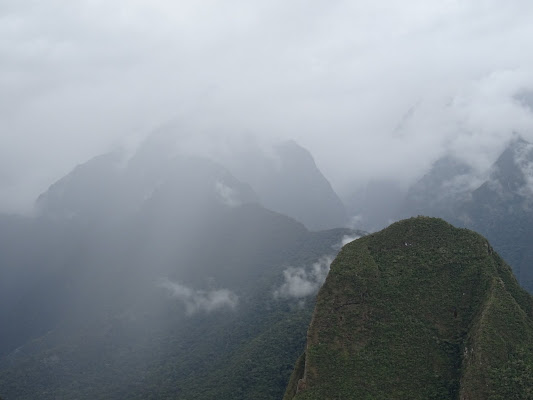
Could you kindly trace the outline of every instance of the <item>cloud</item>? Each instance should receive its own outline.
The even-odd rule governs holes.
[[[355,240],[360,238],[362,236],[354,235],[344,235],[342,239],[341,240],[341,247],[342,247],[347,244]]]
[[[529,144],[519,148],[515,152],[515,161],[518,167],[522,172],[524,177],[525,183],[523,187],[519,192],[522,196],[524,196],[528,202],[531,202],[531,197],[533,193],[533,144]]]
[[[4,61],[0,73],[0,209],[20,210],[28,206],[38,194],[75,165],[125,141],[132,135],[145,135],[168,120],[186,122],[187,129],[202,130],[216,137],[235,132],[252,132],[260,137],[293,138],[312,152],[322,170],[337,190],[349,192],[356,182],[374,178],[393,177],[408,185],[444,152],[456,151],[480,166],[500,150],[514,128],[526,135],[531,127],[531,111],[513,99],[517,91],[533,87],[533,55],[527,50],[533,29],[529,16],[533,13],[533,3],[523,0],[509,2],[464,0],[392,2],[388,0],[334,1],[321,0],[284,2],[277,0],[247,2],[243,0],[188,2],[124,0],[66,2],[61,0],[43,2],[7,0],[1,2],[0,57]],[[413,114],[400,123],[411,108]],[[186,128],[178,123],[175,131]]]
[[[242,204],[238,197],[238,192],[224,183],[219,181],[215,182],[215,190],[220,200],[226,205],[230,207],[236,207]]]
[[[187,314],[192,315],[199,312],[205,312],[209,313],[224,308],[235,309],[238,303],[238,295],[227,289],[222,289],[206,291],[193,289],[178,283],[173,282],[167,279],[165,279],[159,283],[159,286],[168,290],[171,297],[183,303]]]
[[[331,263],[334,260],[328,256],[324,256],[316,262],[309,268],[297,267],[289,267],[283,271],[284,282],[279,288],[274,291],[274,298],[291,298],[302,299],[308,296],[315,294],[324,282],[328,274]]]
[[[308,267],[296,267],[290,266],[283,271],[283,282],[280,287],[276,289],[273,293],[274,298],[279,299],[285,299],[289,298],[298,299],[304,299],[309,296],[316,294],[325,281],[330,269],[330,266],[335,257],[332,255],[324,255],[317,261]],[[361,237],[358,235],[344,235],[339,243],[332,246],[337,252],[345,245]]]

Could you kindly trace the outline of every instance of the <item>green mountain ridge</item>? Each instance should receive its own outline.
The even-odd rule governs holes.
[[[472,231],[456,228],[441,219],[418,217],[398,222],[380,232],[363,237],[345,246],[332,264],[330,272],[318,295],[314,313],[308,332],[305,353],[298,361],[283,400],[338,399],[533,399],[533,298],[519,286],[510,268],[494,251],[486,239]]]

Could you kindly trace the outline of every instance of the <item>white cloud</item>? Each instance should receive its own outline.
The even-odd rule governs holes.
[[[169,291],[171,297],[183,303],[187,314],[190,315],[200,312],[210,312],[225,308],[234,309],[238,303],[238,295],[227,289],[222,289],[206,291],[193,289],[178,283],[173,282],[167,279],[165,279],[158,284]]]
[[[355,240],[360,238],[360,236],[356,235],[344,235],[342,239],[341,240],[341,247],[342,247],[347,244]]]
[[[76,164],[123,141],[126,136],[144,134],[168,120],[190,120],[215,136],[230,132],[251,132],[267,137],[294,138],[314,154],[318,164],[337,189],[353,189],[353,181],[392,176],[409,183],[446,150],[458,151],[480,165],[497,153],[513,129],[527,131],[532,127],[530,112],[511,100],[514,90],[533,86],[533,55],[526,51],[533,36],[533,3],[525,0],[499,1],[454,0],[393,2],[389,0],[325,1],[244,0],[188,2],[124,0],[34,1],[6,0],[1,2],[0,57],[4,61],[0,73],[0,208],[19,209]],[[414,115],[400,132],[393,133],[404,115],[416,104]]]
[[[273,295],[275,299],[286,298],[300,299],[302,300],[311,295],[315,295],[325,281],[330,269],[331,264],[335,257],[331,255],[325,255],[308,267],[296,267],[290,266],[283,271],[283,282],[280,287],[273,291]],[[339,243],[332,246],[337,252],[345,245],[361,237],[357,235],[344,235]]]
[[[292,298],[301,299],[311,295],[315,294],[324,282],[328,274],[331,263],[333,260],[330,256],[326,256],[315,262],[310,268],[294,267],[289,267],[283,271],[284,282],[279,288],[274,291],[274,298]]]
[[[230,207],[236,207],[242,204],[239,199],[238,192],[224,183],[219,181],[215,182],[215,190],[220,200],[226,205]]]

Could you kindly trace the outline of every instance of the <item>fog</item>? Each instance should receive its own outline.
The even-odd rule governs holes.
[[[228,307],[232,309],[236,307],[238,302],[238,296],[229,290],[225,289],[212,290],[208,292],[200,290],[194,290],[179,283],[173,282],[167,279],[163,279],[159,284],[162,288],[168,289],[171,297],[184,304],[187,315],[192,315],[198,312],[211,312],[224,307]]]
[[[533,57],[529,51],[533,30],[530,20],[533,5],[527,1],[384,1],[255,1],[202,2],[140,1],[5,1],[0,4],[0,208],[9,212],[27,212],[38,195],[77,164],[116,147],[133,147],[154,130],[170,123],[176,131],[203,132],[210,137],[248,133],[268,142],[292,138],[311,152],[321,170],[341,195],[352,192],[354,187],[373,178],[394,178],[402,187],[418,179],[434,160],[449,151],[468,157],[469,163],[480,169],[494,160],[514,130],[531,139],[533,117],[526,103],[514,95],[533,89]]]
[[[350,260],[366,247],[349,243],[402,218],[420,214],[438,216],[453,224],[480,232],[513,269],[520,284],[533,293],[532,211],[533,143],[533,56],[531,52],[533,3],[527,1],[465,0],[424,1],[364,0],[259,1],[80,0],[0,0],[0,306],[0,397],[5,398],[186,398],[219,399],[282,398],[294,364],[303,351],[315,300],[335,257],[343,246]]]
[[[303,298],[315,294],[324,282],[329,271],[331,263],[334,259],[330,256],[323,256],[308,268],[300,267],[289,267],[284,270],[283,273],[284,280],[282,285],[274,291],[274,298]]]

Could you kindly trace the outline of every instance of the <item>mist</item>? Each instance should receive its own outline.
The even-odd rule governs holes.
[[[80,1],[68,3],[58,0],[46,3],[3,1],[0,56],[4,61],[0,76],[0,161],[0,208],[9,212],[28,211],[38,195],[77,164],[116,147],[134,146],[162,125],[176,122],[175,134],[205,134],[212,137],[246,133],[268,141],[293,139],[312,153],[318,165],[341,197],[350,193],[355,186],[372,179],[394,178],[404,187],[420,177],[433,161],[448,152],[458,153],[479,169],[494,160],[514,130],[531,139],[532,116],[530,108],[514,96],[533,89],[532,56],[526,51],[533,33],[529,17],[532,5],[525,1],[498,2],[450,1],[431,3],[416,0],[396,4],[385,1],[291,2],[207,2],[190,4],[161,1],[149,3],[120,1],[100,2]]]
[[[301,267],[289,267],[283,271],[284,282],[279,288],[274,291],[274,298],[291,298],[300,299],[315,294],[324,282],[329,271],[331,263],[334,260],[329,256],[324,256],[307,268]]]
[[[2,398],[185,398],[220,399],[281,398],[295,362],[302,353],[315,299],[338,252],[350,242],[412,215],[432,215],[484,235],[512,268],[520,284],[533,293],[531,196],[533,185],[533,57],[531,51],[533,3],[523,0],[510,1],[334,0],[187,2],[124,0],[51,0],[46,2],[5,0],[0,3],[0,328],[0,389]]]
[[[234,309],[238,303],[238,296],[229,290],[225,289],[219,289],[207,291],[199,290],[195,290],[179,283],[173,282],[167,279],[163,279],[159,284],[159,286],[168,290],[172,298],[177,300],[183,304],[188,315],[192,315],[199,312],[212,312],[222,308]]]

